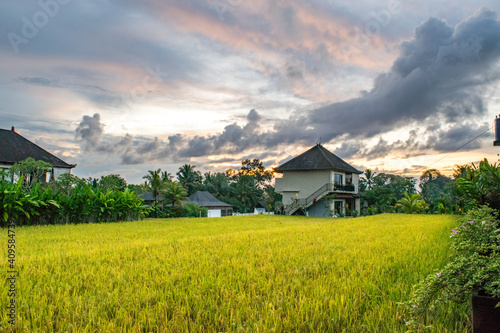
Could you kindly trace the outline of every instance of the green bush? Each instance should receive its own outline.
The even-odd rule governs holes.
[[[17,225],[37,225],[71,223],[108,222],[137,220],[144,216],[147,209],[136,193],[127,189],[123,191],[116,191],[99,189],[93,190],[90,185],[70,186],[64,191],[56,186],[51,187],[38,183],[31,187],[23,187],[23,176],[15,184],[4,181],[0,182],[0,226],[5,227],[9,219],[15,220]]]
[[[500,224],[497,211],[486,206],[469,211],[451,231],[451,247],[453,251],[451,258],[443,268],[427,277],[415,286],[412,298],[409,302],[409,311],[411,318],[408,323],[410,331],[420,332],[428,324],[432,324],[432,319],[444,311],[449,311],[449,309],[443,309],[442,305],[452,301],[459,304],[468,304],[472,293],[475,292],[495,297],[500,297]]]
[[[200,208],[197,204],[185,204],[183,208],[181,214],[182,217],[207,217],[208,215],[208,209],[205,207]]]

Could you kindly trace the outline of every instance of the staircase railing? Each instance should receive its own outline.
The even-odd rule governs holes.
[[[355,188],[354,185],[340,185],[332,183],[327,183],[314,192],[306,198],[295,199],[291,204],[286,206],[285,212],[288,216],[301,207],[305,208],[309,207],[314,202],[315,198],[317,202],[327,194],[337,191],[348,192],[355,192]]]

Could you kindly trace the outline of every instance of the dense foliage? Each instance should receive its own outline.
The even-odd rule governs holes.
[[[82,179],[70,174],[62,174],[58,180],[46,181],[46,175],[51,169],[50,164],[29,158],[11,167],[8,174],[3,174],[0,178],[0,226],[6,226],[9,220],[15,220],[16,226],[27,225],[36,225],[72,223],[108,222],[137,220],[143,216],[147,209],[143,204],[137,193],[127,188],[125,180],[118,175],[111,175],[105,176],[100,179]],[[13,178],[18,180],[14,183],[10,182]]]
[[[16,183],[0,182],[0,216],[1,226],[6,226],[8,219],[14,219],[17,225],[34,225],[72,223],[129,221],[139,219],[146,209],[135,192],[126,189],[122,191],[105,190],[100,188],[93,190],[91,185],[77,186],[64,190],[62,184],[55,182],[48,186],[41,183],[28,187],[23,187],[23,178],[21,177]]]
[[[412,298],[409,303],[411,318],[408,323],[410,331],[419,331],[427,325],[432,325],[437,317],[442,313],[446,313],[449,309],[443,309],[442,304],[449,304],[449,300],[470,306],[469,301],[473,292],[500,298],[500,223],[497,211],[485,206],[480,208],[469,211],[450,232],[452,242],[451,246],[453,251],[449,261],[445,266],[429,276],[415,286]]]
[[[202,176],[195,166],[187,164],[181,166],[176,174],[178,181],[174,181],[170,175],[160,169],[156,170],[149,170],[147,175],[143,177],[146,181],[143,186],[143,191],[151,193],[155,201],[149,213],[149,217],[181,217],[194,215],[183,208],[183,201],[190,195],[199,190],[209,192],[221,201],[233,205],[235,211],[242,213],[252,213],[258,204],[265,206],[268,211],[274,211],[281,203],[281,195],[277,194],[271,182],[273,173],[265,168],[259,159],[243,160],[241,168],[237,170],[230,169],[225,172],[207,172]]]
[[[417,193],[417,183],[415,178],[383,173],[377,174],[369,169],[365,170],[364,176],[360,178],[359,189],[364,216],[377,213],[407,211],[433,214],[458,213],[463,213],[486,204],[500,212],[500,167],[496,164],[490,164],[486,158],[476,166],[473,162],[467,165],[457,165],[454,170],[453,177],[445,176],[435,169],[425,170],[420,177],[418,187],[420,187],[419,197],[413,195]],[[422,200],[416,210],[407,207],[408,203],[412,201],[412,197],[415,202]]]
[[[404,193],[411,195],[417,192],[415,187],[416,181],[414,178],[384,173],[377,174],[369,169],[365,170],[365,177],[360,179],[359,189],[361,198],[361,204],[364,210],[363,215],[391,212],[395,212],[398,201],[404,198]]]

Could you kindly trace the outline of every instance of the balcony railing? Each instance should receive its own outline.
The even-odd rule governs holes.
[[[355,190],[355,189],[354,185],[342,185],[334,184],[334,191],[339,191],[354,192]]]
[[[317,200],[321,199],[324,195],[335,192],[355,192],[355,185],[342,185],[330,183],[327,183],[320,188],[316,191],[306,198],[294,199],[293,204],[288,205],[286,210],[286,214],[289,214],[301,207],[307,208],[313,203],[315,199]]]

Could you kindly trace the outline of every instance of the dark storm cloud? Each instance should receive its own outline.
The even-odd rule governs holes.
[[[357,156],[372,159],[396,152],[405,157],[419,155],[430,149],[440,152],[455,149],[482,130],[483,126],[470,125],[470,118],[486,115],[487,103],[484,98],[487,94],[489,85],[497,82],[499,76],[498,63],[500,56],[500,25],[495,12],[481,9],[472,16],[453,27],[438,19],[429,19],[415,29],[414,38],[400,44],[400,54],[388,72],[380,74],[374,81],[372,90],[361,92],[360,97],[345,101],[322,106],[315,109],[296,112],[288,119],[274,122],[273,131],[261,131],[262,116],[254,109],[249,112],[244,125],[234,123],[226,126],[223,131],[214,135],[187,137],[180,135],[173,136],[165,142],[157,139],[149,142],[131,142],[127,148],[106,143],[99,146],[96,141],[102,133],[87,115],[77,131],[87,147],[105,151],[113,151],[121,156],[124,164],[140,163],[146,159],[167,158],[171,160],[201,157],[217,154],[239,154],[249,149],[258,147],[275,148],[280,145],[328,143],[335,139],[344,143],[336,152],[345,157]],[[411,131],[406,139],[389,142],[379,137],[400,127],[409,125],[426,130]],[[361,140],[374,137],[379,139],[373,147],[366,147]],[[478,147],[476,143],[467,147]],[[293,69],[289,74],[296,76]]]
[[[435,19],[430,19],[415,29],[414,39],[401,44],[400,56],[395,61],[390,71],[377,76],[371,91],[365,92],[360,97],[318,108],[276,125],[275,132],[266,134],[266,145],[271,146],[283,143],[301,142],[310,145],[320,136],[326,143],[345,134],[359,139],[373,137],[410,123],[426,123],[433,117],[441,117],[459,123],[472,116],[485,115],[486,107],[483,97],[484,89],[492,80],[491,72],[498,73],[498,61],[500,57],[500,24],[494,12],[482,9],[453,28],[442,21]]]
[[[493,138],[492,133],[487,134],[483,132],[490,130],[490,124],[477,125],[469,123],[464,124],[457,124],[446,130],[441,130],[437,131],[430,136],[427,143],[428,145],[438,152],[446,152],[453,151],[464,145],[467,145],[464,150],[476,149],[481,147],[481,140],[473,140],[482,134],[486,138]]]

